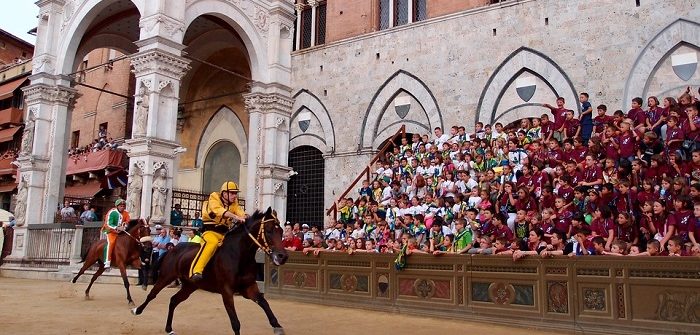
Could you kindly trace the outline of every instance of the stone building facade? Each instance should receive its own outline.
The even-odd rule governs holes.
[[[107,47],[129,56],[135,79],[132,131],[124,146],[128,149],[130,179],[139,179],[140,184],[128,187],[127,194],[131,199],[141,199],[134,206],[140,209],[139,217],[151,217],[152,222],[168,222],[173,188],[179,179],[188,184],[188,171],[181,172],[179,166],[195,166],[199,155],[194,147],[227,141],[239,145],[239,150],[245,158],[240,167],[244,198],[250,209],[273,207],[284,217],[286,201],[284,192],[290,170],[287,166],[288,134],[292,103],[291,86],[291,53],[294,18],[293,2],[280,0],[232,0],[228,1],[194,0],[164,1],[132,0],[43,0],[36,3],[40,8],[31,84],[25,90],[27,114],[34,121],[18,159],[20,184],[24,185],[18,198],[21,210],[17,215],[13,257],[24,257],[31,232],[26,225],[51,221],[54,210],[64,193],[70,120],[73,116],[77,91],[74,87],[75,73],[88,52]],[[208,116],[211,127],[229,122],[233,128],[211,131],[204,140],[194,132],[184,132],[188,127],[202,132]],[[209,110],[216,101],[222,104]],[[204,99],[198,94],[212,94]]]
[[[69,76],[91,50],[108,47],[129,56],[135,79],[131,138],[127,140],[130,174],[143,182],[127,191],[131,198],[139,199],[142,218],[170,207],[172,188],[212,189],[212,174],[221,179],[221,167],[240,182],[248,210],[270,206],[304,223],[321,224],[323,213],[365,167],[380,145],[403,125],[411,133],[431,133],[433,128],[463,125],[472,130],[474,122],[505,123],[543,114],[542,102],[552,103],[557,96],[565,97],[569,108],[576,110],[578,92],[590,92],[593,104],[605,103],[613,109],[627,109],[633,96],[676,95],[680,87],[700,85],[696,59],[700,43],[700,8],[691,0],[618,2],[602,1],[516,0],[499,1],[405,0],[294,0],[185,0],[156,2],[144,0],[41,0],[32,84],[26,90],[28,112],[35,120],[34,133],[50,134],[50,141],[33,140],[19,158],[20,180],[27,184],[25,203],[35,209],[20,216],[15,254],[20,258],[27,232],[21,225],[44,221],[62,195],[66,150],[69,137],[64,128],[71,115],[76,92]],[[227,153],[225,164],[209,158],[220,152]]]
[[[606,104],[610,113],[617,109],[628,110],[632,97],[653,95],[678,97],[687,85],[696,89],[700,84],[700,71],[695,70],[700,49],[700,7],[692,0],[651,1],[632,2],[533,0],[520,0],[489,4],[379,31],[355,28],[343,39],[296,51],[291,57],[295,101],[290,133],[290,149],[311,145],[323,153],[325,165],[324,208],[328,209],[364,168],[379,145],[405,124],[409,133],[431,134],[434,127],[448,128],[457,124],[472,130],[476,121],[506,124],[525,117],[539,116],[548,111],[540,104],[553,103],[558,95],[564,97],[568,108],[578,110],[578,92],[589,92],[593,105]],[[410,106],[406,114],[399,113],[397,106]],[[517,88],[525,88],[532,93],[520,96]],[[335,23],[328,20],[327,25],[329,36]],[[354,189],[349,195],[356,197]]]

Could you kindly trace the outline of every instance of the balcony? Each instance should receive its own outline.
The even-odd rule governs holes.
[[[11,107],[6,109],[0,110],[0,126],[13,125],[21,125],[23,118],[23,110],[19,109],[15,107]]]
[[[93,172],[103,170],[107,168],[125,168],[127,157],[125,151],[113,149],[100,150],[102,151],[84,153],[75,155],[71,155],[68,159],[66,171],[66,175],[73,175],[83,173]]]
[[[14,156],[8,155],[1,155],[0,158],[0,176],[7,175],[12,175],[16,174],[17,168],[17,167],[11,164],[16,158]]]

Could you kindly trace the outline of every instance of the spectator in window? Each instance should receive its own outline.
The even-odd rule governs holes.
[[[171,225],[176,226],[180,226],[182,225],[183,217],[184,216],[182,211],[181,210],[181,205],[179,204],[175,204],[174,207],[171,212],[170,221]]]
[[[302,240],[297,237],[290,231],[284,233],[284,237],[282,242],[283,246],[286,250],[295,251],[302,251],[303,247],[302,246]]]
[[[70,202],[66,200],[65,202],[64,200],[64,207],[60,210],[60,214],[63,221],[66,222],[73,222],[77,219],[77,215],[74,208],[70,206]]]
[[[195,217],[192,221],[192,227],[199,228],[201,228],[203,223],[202,221],[200,212],[196,211],[194,215]]]
[[[107,131],[106,127],[102,126],[101,125],[98,131],[98,139],[105,139],[107,136]]]
[[[98,218],[95,212],[95,208],[93,207],[91,208],[89,204],[84,204],[83,209],[85,210],[81,213],[80,217],[80,221],[84,224],[90,222],[98,221]]]

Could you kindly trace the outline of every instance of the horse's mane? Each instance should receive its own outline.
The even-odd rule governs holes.
[[[128,223],[125,229],[127,231],[131,230],[133,228],[138,225],[141,221],[140,219],[131,219]]]
[[[248,218],[247,218],[244,224],[239,224],[235,226],[226,233],[226,237],[231,236],[241,233],[245,233],[246,229],[245,230],[246,226],[249,230],[253,223],[264,218],[265,215],[266,214],[258,210],[257,210]]]

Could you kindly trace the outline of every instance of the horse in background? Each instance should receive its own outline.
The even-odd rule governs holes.
[[[112,257],[111,266],[119,268],[127,295],[127,299],[130,306],[135,305],[130,295],[129,284],[126,272],[126,266],[130,265],[134,268],[141,269],[141,254],[144,249],[152,249],[150,233],[150,228],[144,219],[135,219],[129,221],[124,231],[120,232],[115,243]],[[96,263],[100,266],[93,275],[89,284],[85,292],[85,297],[89,299],[89,292],[94,282],[105,270],[104,250],[107,241],[103,239],[95,242],[90,246],[87,252],[82,258],[83,266],[72,280],[72,283],[76,283],[77,279],[89,268]]]
[[[175,308],[195,291],[199,289],[221,294],[233,330],[236,335],[240,335],[240,322],[235,311],[233,294],[237,293],[257,303],[264,311],[276,335],[284,334],[284,330],[279,324],[263,294],[259,291],[256,280],[258,269],[255,257],[258,248],[262,249],[272,260],[275,265],[283,265],[289,256],[282,245],[282,229],[280,223],[270,207],[265,213],[257,211],[242,224],[237,225],[227,232],[221,245],[205,268],[202,280],[194,282],[189,279],[189,269],[199,249],[199,244],[189,243],[181,243],[165,255],[160,267],[159,277],[143,304],[132,310],[133,315],[140,315],[151,300],[153,300],[161,290],[178,277],[182,283],[180,290],[171,297],[169,307],[165,330],[168,334],[173,334],[172,321]]]

